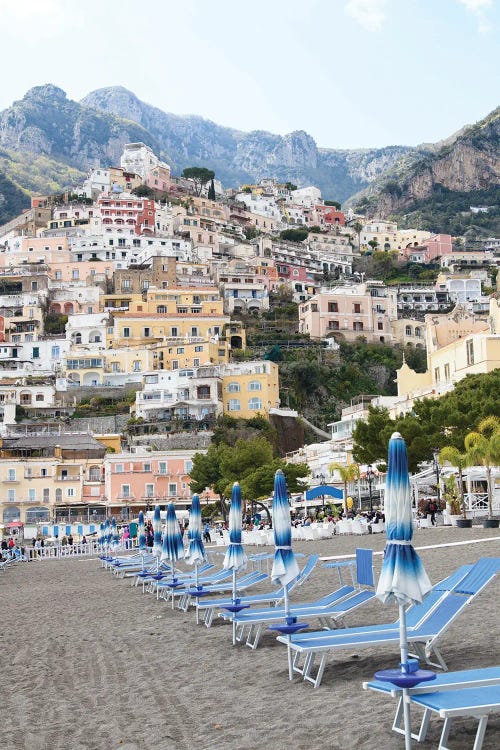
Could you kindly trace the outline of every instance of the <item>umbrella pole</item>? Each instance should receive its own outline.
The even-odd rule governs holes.
[[[172,605],[172,610],[174,610],[175,599],[174,595],[175,589],[172,585],[171,593]],[[176,582],[175,581],[175,562],[172,562],[172,583]]]
[[[236,586],[236,572],[233,568],[232,576],[233,592],[233,604],[236,604],[236,593],[237,595]],[[236,643],[236,625],[235,618],[237,613],[233,612],[232,623],[233,647]]]
[[[408,662],[408,647],[406,621],[406,612],[404,604],[400,604],[399,609],[400,650],[402,670]],[[411,725],[410,706],[408,690],[404,688],[402,697],[403,703],[404,728],[405,740],[405,750],[411,750],[412,745],[411,730]]]
[[[198,592],[199,584],[198,563],[199,562],[195,562],[195,587]],[[199,624],[199,598],[200,597],[196,596],[196,623]]]
[[[293,669],[291,649],[291,635],[288,633],[287,640],[288,669],[289,673],[289,681],[293,680]],[[287,621],[290,613],[288,585],[285,583],[284,590],[285,617]]]

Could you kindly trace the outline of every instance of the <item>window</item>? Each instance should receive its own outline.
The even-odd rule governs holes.
[[[361,304],[359,303],[354,303],[353,305],[353,309],[354,313],[358,313],[358,314],[362,312],[361,309]]]
[[[50,501],[50,489],[48,488],[43,488],[43,502],[46,503]]]
[[[128,327],[124,327],[123,330],[123,337],[125,338],[129,338],[130,336],[130,328]]]
[[[73,269],[72,272],[72,279],[74,280],[78,280],[79,278],[79,270],[77,269]]]
[[[166,475],[167,473],[167,462],[161,461],[160,461],[158,465],[158,473],[162,475]]]
[[[178,347],[176,351],[177,354],[183,354],[184,352],[184,347]]]
[[[467,363],[469,365],[473,365],[474,363],[474,345],[472,340],[468,340],[466,343]]]
[[[228,410],[231,411],[237,411],[241,410],[240,400],[236,399],[230,399],[228,405]]]
[[[164,305],[159,305],[161,306],[157,306],[157,314],[165,314],[167,311],[167,307]]]
[[[439,382],[440,378],[440,368],[438,367],[437,366],[434,370],[434,376],[435,382]]]
[[[130,289],[131,286],[130,279],[127,278],[122,280],[122,288],[123,290],[127,290]]]
[[[176,496],[177,494],[177,484],[175,483],[169,483],[168,490],[169,497],[170,496]]]
[[[29,488],[28,493],[28,499],[31,503],[32,502],[36,501],[36,489],[34,488]]]
[[[135,360],[133,363],[133,370],[134,372],[138,372],[141,371],[141,363],[139,360]]]
[[[46,468],[42,468],[40,471],[40,475],[41,477],[45,477],[48,476],[47,470]]]
[[[9,469],[8,472],[8,481],[16,481],[16,470],[14,469]]]
[[[112,366],[112,372],[116,373],[120,372],[120,363],[116,362],[113,362],[111,368]]]
[[[36,396],[35,400],[38,401],[44,401],[44,397],[43,393],[37,393]]]
[[[15,489],[8,489],[7,494],[7,501],[10,502],[15,502],[16,498],[16,493]]]
[[[154,484],[146,484],[145,487],[145,497],[149,498],[153,498],[154,496]]]
[[[444,377],[447,382],[450,380],[450,368],[449,364],[445,364],[444,367]]]
[[[176,327],[172,327],[171,330],[171,336],[174,337],[178,337],[178,328]]]
[[[420,337],[422,336],[421,329],[420,327],[415,327],[415,333],[414,331],[415,337]]]
[[[200,359],[198,358],[194,358],[193,361],[193,366],[195,367],[199,367],[200,365]]]
[[[233,393],[238,392],[240,392],[240,384],[236,382],[230,382],[227,386],[227,392]]]
[[[40,351],[39,347],[33,347],[32,354],[33,359],[41,358],[40,357]]]
[[[146,337],[146,338],[151,336],[151,330],[149,327],[145,327],[143,332],[143,336]]]
[[[130,498],[130,485],[128,484],[125,484],[121,485],[121,495],[122,499],[126,499]]]
[[[52,346],[51,351],[51,358],[54,359],[58,359],[60,356],[60,347],[56,345],[57,346]]]
[[[262,389],[262,385],[260,381],[251,381],[248,385],[248,390],[251,391],[261,391]]]
[[[408,336],[412,336],[413,334],[413,330],[411,326],[406,326],[405,330],[405,334]]]
[[[176,370],[179,369],[179,364],[178,360],[173,360],[172,363],[172,370]]]
[[[248,408],[251,410],[260,410],[262,407],[262,400],[258,397],[254,397],[248,400]]]
[[[329,302],[328,305],[328,312],[338,312],[338,303],[336,302]]]
[[[115,467],[115,473],[123,473],[124,469],[124,468],[123,464],[116,464]]]
[[[330,330],[334,330],[338,331],[339,329],[339,321],[337,320],[330,320],[328,324],[329,331]]]
[[[151,472],[151,463],[147,462],[143,464],[143,471],[146,472]]]
[[[191,330],[191,335],[192,337],[196,337],[199,335],[198,331],[198,327],[192,327]]]
[[[363,329],[363,323],[361,322],[354,322],[353,325],[353,330],[356,331],[362,331]]]
[[[75,497],[75,489],[73,488],[67,488],[66,493],[67,497]]]
[[[383,322],[382,321],[378,321],[378,322],[377,326],[378,330],[383,330],[384,326]]]

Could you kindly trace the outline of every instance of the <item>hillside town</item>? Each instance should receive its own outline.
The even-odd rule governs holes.
[[[321,443],[299,446],[286,460],[307,462],[310,487],[327,480],[342,487],[341,477],[328,469],[332,462],[348,465],[352,455],[352,433],[357,420],[366,418],[369,405],[383,405],[392,417],[410,413],[417,399],[441,397],[467,375],[492,372],[500,363],[500,309],[495,291],[500,253],[500,239],[494,237],[469,245],[465,239],[397,226],[395,222],[362,216],[322,198],[320,190],[267,179],[227,191],[209,170],[194,168],[177,178],[145,143],[126,143],[119,166],[96,167],[70,194],[32,196],[30,208],[0,228],[0,513],[0,520],[7,528],[60,522],[94,524],[113,514],[122,521],[173,499],[180,508],[189,507],[193,455],[206,451],[217,419],[222,416],[271,420],[296,419],[299,415],[282,402],[278,364],[267,358],[248,359],[245,321],[269,312],[271,296],[284,292],[297,306],[297,333],[334,351],[339,341],[408,346],[427,351],[427,370],[416,373],[405,361],[397,374],[397,396],[364,395],[344,409],[340,420],[331,423]],[[393,284],[356,270],[358,260],[382,252],[403,262],[440,267],[437,279]],[[112,416],[99,416],[99,399],[122,405]],[[365,468],[359,493],[365,492],[370,470]],[[214,490],[207,485],[204,502],[214,501]]]

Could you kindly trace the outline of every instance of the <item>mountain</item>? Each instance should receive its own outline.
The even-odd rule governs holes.
[[[172,167],[173,174],[180,174],[183,168],[195,165],[203,165],[213,169],[226,187],[233,187],[268,176],[302,185],[317,184],[326,197],[342,201],[365,187],[411,149],[398,146],[379,149],[339,150],[318,148],[313,138],[302,130],[282,136],[262,131],[244,132],[221,126],[197,116],[180,116],[168,113],[141,101],[124,87],[109,87],[92,92],[80,102],[70,100],[60,88],[48,84],[33,88],[22,98],[0,114],[0,146],[6,158],[0,157],[0,171],[23,188],[44,192],[73,186],[91,166],[118,164],[125,143],[139,141],[146,143]],[[38,160],[36,180],[26,173],[26,158]]]
[[[7,177],[0,172],[0,225],[4,224],[14,217],[21,213],[24,209],[28,208],[30,204],[29,196]]]
[[[474,225],[487,231],[498,231],[500,222],[499,205],[500,189],[500,107],[477,123],[464,128],[443,142],[432,147],[426,146],[406,155],[380,178],[376,179],[367,190],[351,199],[352,203],[372,216],[395,217],[420,228],[459,234]],[[488,212],[479,216],[470,212],[470,206],[488,206]]]
[[[93,91],[80,102],[85,106],[134,121],[146,129],[161,145],[163,154],[175,173],[180,173],[186,166],[201,165],[213,169],[226,187],[235,187],[246,182],[253,182],[264,177],[272,177],[284,181],[290,181],[302,186],[313,184],[319,186],[325,197],[342,201],[368,184],[409,151],[407,147],[396,146],[379,149],[339,150],[318,148],[313,138],[304,131],[296,131],[282,136],[259,130],[246,133],[219,125],[197,116],[180,116],[167,113],[140,100],[124,87],[109,87]]]

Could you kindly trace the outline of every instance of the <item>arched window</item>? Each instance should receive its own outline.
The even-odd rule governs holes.
[[[77,344],[81,344],[82,342],[82,336],[80,332],[78,332],[73,334],[74,343]]]
[[[240,392],[240,384],[237,382],[230,382],[227,386],[227,392],[233,393],[238,392]]]
[[[260,381],[250,381],[248,385],[248,390],[251,391],[261,391],[262,389],[262,385]]]
[[[58,503],[62,502],[62,490],[61,488],[57,488],[55,492],[55,502]]]
[[[89,481],[100,481],[101,477],[101,470],[99,466],[91,466],[89,469]]]
[[[413,330],[411,326],[406,326],[405,330],[405,334],[408,336],[412,336],[413,334]]]
[[[92,331],[89,336],[89,342],[92,343],[97,343],[101,342],[102,338],[100,332],[98,331]]]
[[[228,410],[231,411],[239,411],[241,408],[240,401],[237,399],[230,399],[228,405]]]
[[[421,329],[420,327],[416,327],[415,330],[415,335],[416,337],[420,337],[422,336]]]
[[[248,400],[248,408],[251,410],[258,410],[262,409],[262,400],[258,397],[254,397]]]

